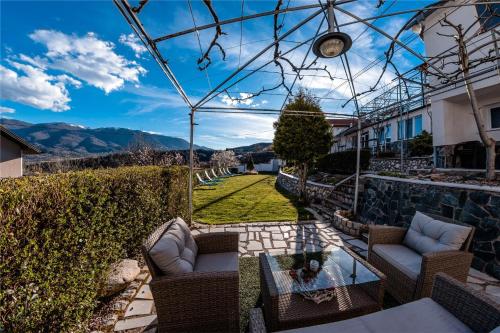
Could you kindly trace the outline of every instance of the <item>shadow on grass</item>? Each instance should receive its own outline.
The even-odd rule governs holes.
[[[300,202],[298,198],[298,197],[282,188],[279,187],[277,181],[275,184],[275,189],[282,195],[291,201],[291,202],[298,212],[298,221],[305,220],[309,220],[313,218],[314,217],[310,212],[305,209],[305,205]]]
[[[218,198],[209,202],[204,205],[197,208],[192,212],[195,213],[203,209],[221,201],[235,194],[253,186],[256,184],[266,180],[270,178],[272,176],[268,176],[252,183],[251,183],[244,187],[238,189],[225,195]]]

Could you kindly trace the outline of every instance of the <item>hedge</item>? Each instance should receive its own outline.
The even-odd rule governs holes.
[[[0,331],[13,332],[58,332],[83,331],[97,303],[97,292],[105,272],[113,262],[121,258],[138,255],[142,240],[157,226],[174,216],[188,216],[187,192],[188,170],[184,167],[161,168],[154,167],[127,167],[76,172],[0,180]]]
[[[356,163],[357,159],[356,150],[350,150],[328,154],[317,161],[317,169],[320,171],[330,173],[336,173],[351,174],[355,172],[356,168]],[[361,150],[361,160],[360,165],[362,170],[367,169],[369,165],[371,154],[369,150]]]

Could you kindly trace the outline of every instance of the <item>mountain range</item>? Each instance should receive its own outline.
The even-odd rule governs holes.
[[[41,149],[45,156],[70,157],[80,157],[99,154],[105,154],[125,151],[134,145],[145,144],[153,147],[158,150],[184,150],[189,149],[189,143],[184,139],[123,128],[91,128],[59,122],[55,123],[46,123],[34,124],[18,120],[2,118],[0,123],[28,141],[34,144]],[[195,145],[195,149],[212,150],[206,147]]]

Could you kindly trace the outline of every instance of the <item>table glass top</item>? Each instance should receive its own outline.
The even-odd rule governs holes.
[[[265,254],[272,273],[273,278],[280,294],[310,292],[338,287],[360,284],[379,281],[380,279],[377,275],[367,268],[364,264],[340,247],[335,247],[330,251],[307,253],[305,255],[306,261],[309,262],[314,259],[320,263],[320,270],[315,276],[303,278],[302,272],[304,265],[304,254],[302,253],[291,255],[279,255]]]

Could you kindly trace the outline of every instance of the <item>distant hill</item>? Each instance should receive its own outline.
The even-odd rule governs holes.
[[[239,155],[247,153],[265,152],[273,150],[272,149],[272,143],[268,143],[263,142],[254,144],[251,145],[232,148],[228,149],[234,151],[236,155]]]
[[[46,123],[34,124],[12,119],[1,119],[0,124],[12,130],[17,134],[39,147],[43,151],[45,156],[70,157],[80,157],[92,155],[114,153],[123,151],[132,146],[139,143],[145,143],[153,147],[158,150],[182,150],[189,149],[189,143],[185,140],[180,138],[148,133],[143,131],[120,128],[97,128],[93,129],[65,123]],[[210,148],[195,145],[195,149],[200,149],[211,150]]]

